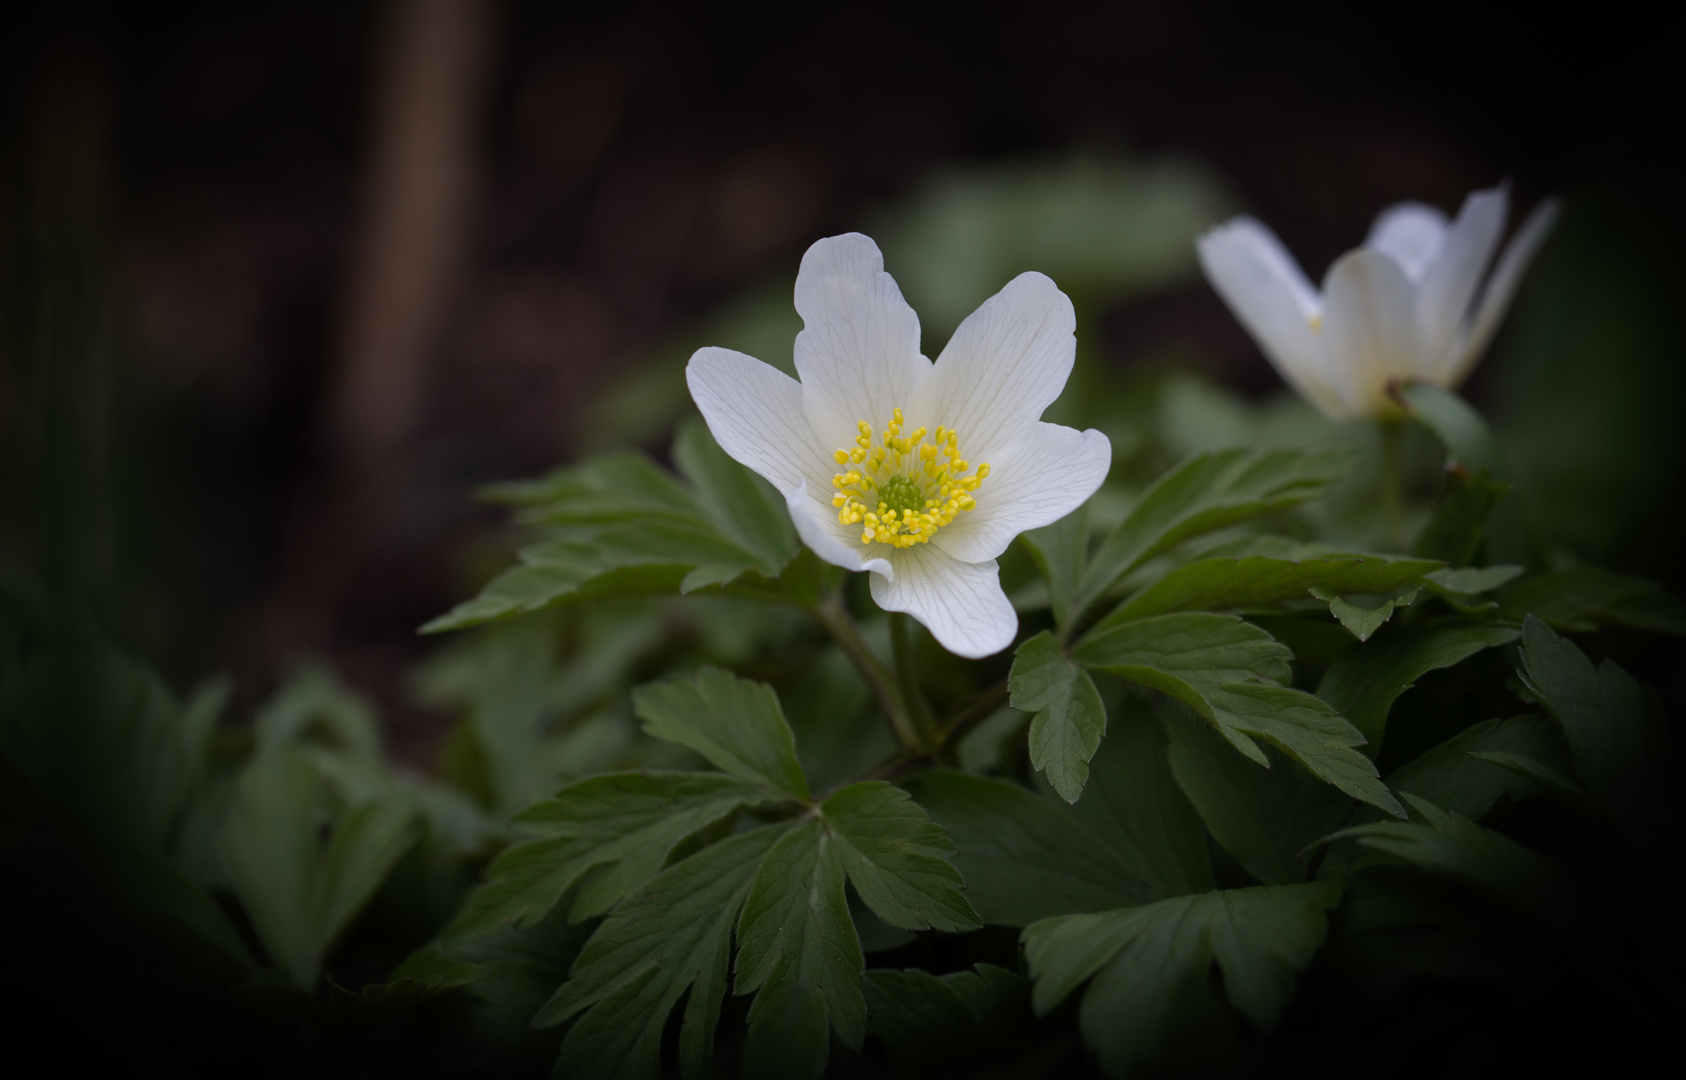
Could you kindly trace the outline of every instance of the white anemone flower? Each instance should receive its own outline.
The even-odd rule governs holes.
[[[1506,225],[1508,194],[1504,186],[1469,194],[1455,221],[1436,208],[1417,202],[1400,203],[1381,212],[1363,246],[1340,256],[1328,270],[1320,293],[1312,286],[1280,241],[1264,224],[1244,215],[1213,228],[1198,240],[1199,257],[1206,276],[1279,373],[1299,393],[1332,419],[1377,418],[1398,414],[1387,393],[1391,380],[1419,381],[1451,389],[1462,383],[1493,336],[1528,264],[1554,223],[1559,205],[1549,199],[1536,208],[1495,262],[1491,261]]]
[[[1106,436],[1039,421],[1066,385],[1075,357],[1075,316],[1069,299],[1042,273],[1022,273],[962,322],[934,364],[920,353],[920,326],[869,237],[849,234],[817,241],[802,258],[794,300],[806,328],[795,338],[794,359],[800,382],[748,355],[714,346],[696,351],[687,367],[687,384],[713,436],[725,452],[772,483],[784,497],[799,536],[821,559],[850,570],[871,572],[871,595],[881,608],[914,616],[952,653],[973,658],[995,654],[1012,643],[1018,618],[1001,587],[996,560],[1019,532],[1055,522],[1094,494],[1109,470],[1111,451]]]

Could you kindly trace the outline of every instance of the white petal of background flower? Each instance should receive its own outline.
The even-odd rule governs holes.
[[[1035,425],[1046,408],[1056,400],[1069,378],[1075,360],[1075,317],[1071,302],[1046,275],[1030,272],[1019,275],[962,321],[911,403],[907,413],[909,422],[934,429],[940,424],[959,431],[961,450],[968,462],[993,462],[996,448],[1012,444]]]
[[[1361,247],[1337,259],[1325,280],[1325,318],[1322,333],[1330,357],[1338,358],[1341,377],[1340,393],[1348,415],[1374,415],[1387,409],[1386,384],[1391,377],[1428,375],[1425,362],[1418,356],[1419,344],[1413,317],[1415,290],[1397,262],[1380,252]]]
[[[1424,357],[1433,365],[1421,375],[1432,380],[1444,380],[1454,364],[1456,343],[1465,330],[1477,292],[1503,232],[1509,198],[1504,186],[1469,194],[1457,217],[1448,228],[1439,252],[1418,281],[1416,316]]]
[[[802,385],[771,366],[745,354],[718,347],[698,349],[686,367],[687,385],[715,440],[728,455],[770,481],[781,494],[788,494],[805,481],[811,490],[824,492],[830,489],[832,447],[824,447],[816,440],[802,408]]]
[[[958,560],[938,549],[933,542],[895,551],[893,558],[897,571],[893,580],[875,573],[870,580],[873,599],[883,610],[905,612],[921,622],[945,649],[967,659],[993,655],[1009,646],[1017,632],[1017,616],[1000,585],[997,562],[970,563]]]
[[[1467,336],[1456,351],[1456,363],[1447,374],[1448,385],[1458,385],[1485,349],[1508,307],[1527,267],[1554,225],[1560,210],[1560,203],[1555,199],[1547,199],[1535,208],[1502,253],[1478,300],[1473,321],[1468,324]]]
[[[795,338],[794,361],[802,385],[804,409],[817,438],[833,448],[850,446],[862,419],[879,428],[889,420],[893,407],[906,407],[920,383],[929,375],[931,364],[920,352],[920,323],[891,276],[884,272],[882,256],[875,243],[864,235],[852,233],[816,241],[803,256],[795,288],[795,305],[806,326]]]
[[[975,509],[939,531],[930,542],[961,561],[980,562],[997,558],[1019,533],[1053,523],[1076,509],[1098,489],[1111,467],[1111,447],[1106,435],[1093,429],[1080,432],[1063,426],[1040,422],[1013,445],[995,453],[991,476]]]
[[[1396,261],[1412,281],[1420,280],[1424,270],[1439,252],[1447,230],[1448,220],[1445,214],[1437,208],[1420,202],[1410,201],[1393,205],[1380,213],[1373,224],[1364,246],[1388,255]]]
[[[1325,358],[1319,330],[1313,329],[1323,314],[1323,302],[1276,236],[1257,220],[1243,216],[1215,227],[1200,238],[1197,245],[1200,262],[1211,284],[1261,347],[1268,360],[1295,390],[1330,415],[1346,415],[1348,411]]]
[[[786,502],[793,524],[802,540],[818,556],[827,562],[848,570],[867,571],[893,578],[895,574],[892,563],[881,557],[869,557],[868,546],[860,543],[860,528],[841,524],[829,504],[820,502],[811,495],[804,483],[786,495]]]

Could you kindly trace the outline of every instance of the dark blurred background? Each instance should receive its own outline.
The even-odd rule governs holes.
[[[1564,196],[1568,212],[1469,394],[1495,417],[1570,555],[1682,584],[1670,530],[1682,497],[1680,269],[1678,45],[1672,32],[1610,7],[1552,26],[1545,15],[1455,6],[1294,6],[1180,2],[760,7],[417,0],[393,3],[66,3],[21,5],[3,18],[0,207],[0,571],[75,596],[123,642],[157,661],[178,685],[226,669],[250,701],[301,656],[324,656],[385,707],[401,759],[428,761],[443,721],[412,704],[402,674],[430,645],[414,628],[469,594],[507,553],[501,517],[472,501],[478,484],[534,474],[620,436],[662,450],[662,431],[602,424],[609,397],[637,412],[639,366],[671,352],[747,289],[787,287],[803,249],[817,237],[920,213],[935,183],[1050,161],[1177,161],[1207,179],[1210,206],[1256,212],[1279,232],[1315,279],[1388,202],[1415,197],[1454,211],[1468,190],[1510,177],[1520,212],[1548,192]],[[1184,271],[1086,314],[1087,354],[1125,374],[1170,354],[1249,398],[1279,392],[1276,376],[1205,284]]]

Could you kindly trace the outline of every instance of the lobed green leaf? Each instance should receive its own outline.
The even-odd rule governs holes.
[[[1296,975],[1313,959],[1327,932],[1326,912],[1339,899],[1340,886],[1324,883],[1250,888],[1168,899],[1142,907],[1050,919],[1028,926],[1021,937],[1034,986],[1033,1003],[1038,1015],[1049,1012],[1088,981],[1079,1016],[1085,1041],[1098,1052],[1104,1071],[1122,1076],[1163,1057],[1178,1033],[1188,1035],[1181,1014],[1199,1008],[1211,992],[1210,972],[1214,962],[1223,975],[1224,992],[1230,1004],[1264,1032],[1273,1029],[1291,1000]]]
[[[1034,769],[1045,772],[1051,784],[1069,804],[1077,802],[1089,777],[1089,762],[1099,746],[1107,724],[1107,713],[1089,673],[1067,660],[1055,638],[1046,631],[1024,642],[1017,650],[1009,681],[1012,708],[1034,715],[1029,730],[1030,761]]]
[[[651,736],[692,748],[720,769],[751,783],[764,785],[797,801],[807,800],[810,790],[796,754],[793,735],[773,690],[764,684],[738,678],[716,667],[703,667],[694,679],[642,685],[633,691],[633,712],[645,721],[644,730]]]
[[[1077,614],[1104,594],[1117,580],[1156,555],[1189,538],[1253,517],[1294,506],[1320,495],[1344,470],[1337,455],[1287,450],[1254,453],[1237,449],[1195,455],[1159,478],[1093,556],[1083,574],[1071,605]]]

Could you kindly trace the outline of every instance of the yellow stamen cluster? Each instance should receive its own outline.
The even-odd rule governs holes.
[[[903,436],[904,412],[898,407],[875,445],[872,424],[861,420],[854,448],[836,450],[833,459],[847,470],[835,475],[833,505],[839,508],[839,521],[846,525],[862,524],[862,543],[882,542],[903,548],[926,542],[960,513],[974,508],[974,494],[991,469],[986,462],[975,469],[959,455],[958,432],[939,426],[930,442],[926,427],[918,427]]]

